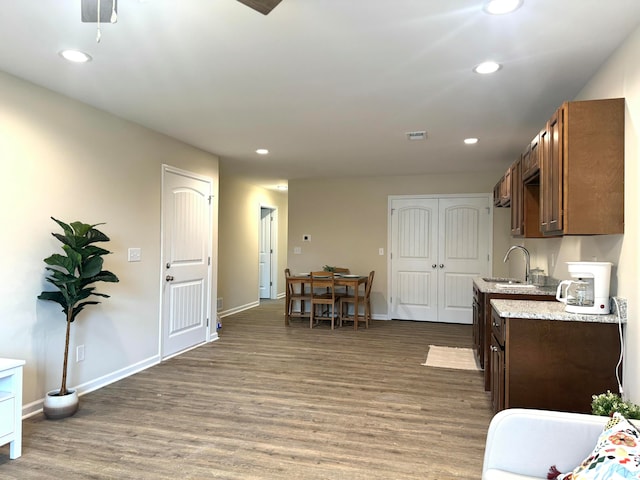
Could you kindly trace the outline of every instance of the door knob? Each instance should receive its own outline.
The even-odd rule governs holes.
[[[433,269],[437,268],[437,264],[432,264],[432,268],[435,268]]]
[[[166,281],[169,282],[174,280],[174,277],[170,275],[167,275],[166,277]]]
[[[443,269],[441,268],[444,268],[444,264],[440,264],[439,267],[439,268]]]

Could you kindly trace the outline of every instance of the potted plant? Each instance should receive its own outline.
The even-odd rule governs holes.
[[[613,393],[609,390],[605,393],[597,395],[592,395],[592,414],[602,416],[612,416],[616,411],[628,419],[635,419],[640,420],[640,406],[631,402],[623,400],[620,395]]]
[[[37,298],[55,302],[61,306],[66,318],[66,332],[61,385],[60,389],[49,392],[45,395],[43,412],[47,418],[62,418],[73,415],[78,410],[78,396],[75,390],[67,389],[67,374],[70,333],[70,328],[77,316],[86,306],[101,303],[90,297],[109,297],[109,295],[96,292],[93,284],[97,282],[119,282],[117,276],[111,272],[102,269],[104,255],[112,253],[94,244],[109,241],[109,237],[94,227],[102,224],[91,225],[76,221],[68,224],[51,217],[62,228],[63,232],[51,234],[62,243],[63,254],[55,253],[44,259],[48,273],[46,280],[57,289],[53,291],[43,291]]]

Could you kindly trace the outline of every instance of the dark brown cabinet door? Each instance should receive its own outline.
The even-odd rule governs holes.
[[[476,357],[481,368],[485,368],[484,343],[483,305],[483,295],[474,284],[473,291],[473,326],[472,330],[473,334],[473,343]]]
[[[547,134],[544,145],[545,152],[541,166],[540,209],[541,225],[540,230],[545,234],[561,233],[563,228],[562,196],[563,178],[563,144],[564,122],[564,106],[556,111],[547,124]]]
[[[544,132],[544,131],[539,135],[537,135],[527,147],[522,157],[522,178],[523,182],[529,182],[536,176],[539,174],[539,163],[540,139]]]
[[[523,193],[522,170],[522,159],[518,159],[510,168],[511,176],[511,232],[512,236],[524,236],[524,214]]]
[[[505,405],[505,360],[503,348],[493,335],[492,336],[490,349],[491,381],[491,400],[494,412],[497,412],[504,409]]]

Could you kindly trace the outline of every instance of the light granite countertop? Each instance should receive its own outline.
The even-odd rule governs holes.
[[[473,282],[482,293],[496,293],[514,295],[551,295],[555,296],[556,292],[556,286],[544,286],[522,287],[518,287],[517,285],[508,287],[498,287],[497,284],[507,284],[510,279],[505,278],[498,282],[488,282],[482,279],[484,277],[474,277]]]
[[[612,313],[607,315],[593,314],[583,314],[569,313],[565,311],[565,306],[562,302],[552,301],[510,300],[492,299],[491,304],[499,315],[506,318],[541,319],[550,320],[604,323],[618,323],[617,305],[619,305],[622,323],[626,323],[626,300],[616,296],[617,303],[612,300]]]

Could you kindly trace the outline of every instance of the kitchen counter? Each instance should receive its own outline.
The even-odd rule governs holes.
[[[550,295],[555,296],[557,287],[555,286],[518,287],[516,283],[513,287],[497,287],[498,283],[507,283],[509,279],[504,279],[504,282],[488,282],[482,279],[484,277],[475,277],[473,280],[474,285],[478,288],[481,293],[494,293],[514,295]]]
[[[601,323],[618,323],[618,317],[615,311],[616,303],[612,301],[613,313],[607,315],[589,314],[581,314],[565,312],[565,305],[557,301],[538,301],[522,300],[500,299],[493,299],[489,301],[500,317],[508,318],[537,319],[567,321]],[[616,297],[620,310],[622,323],[626,323],[626,300]]]

